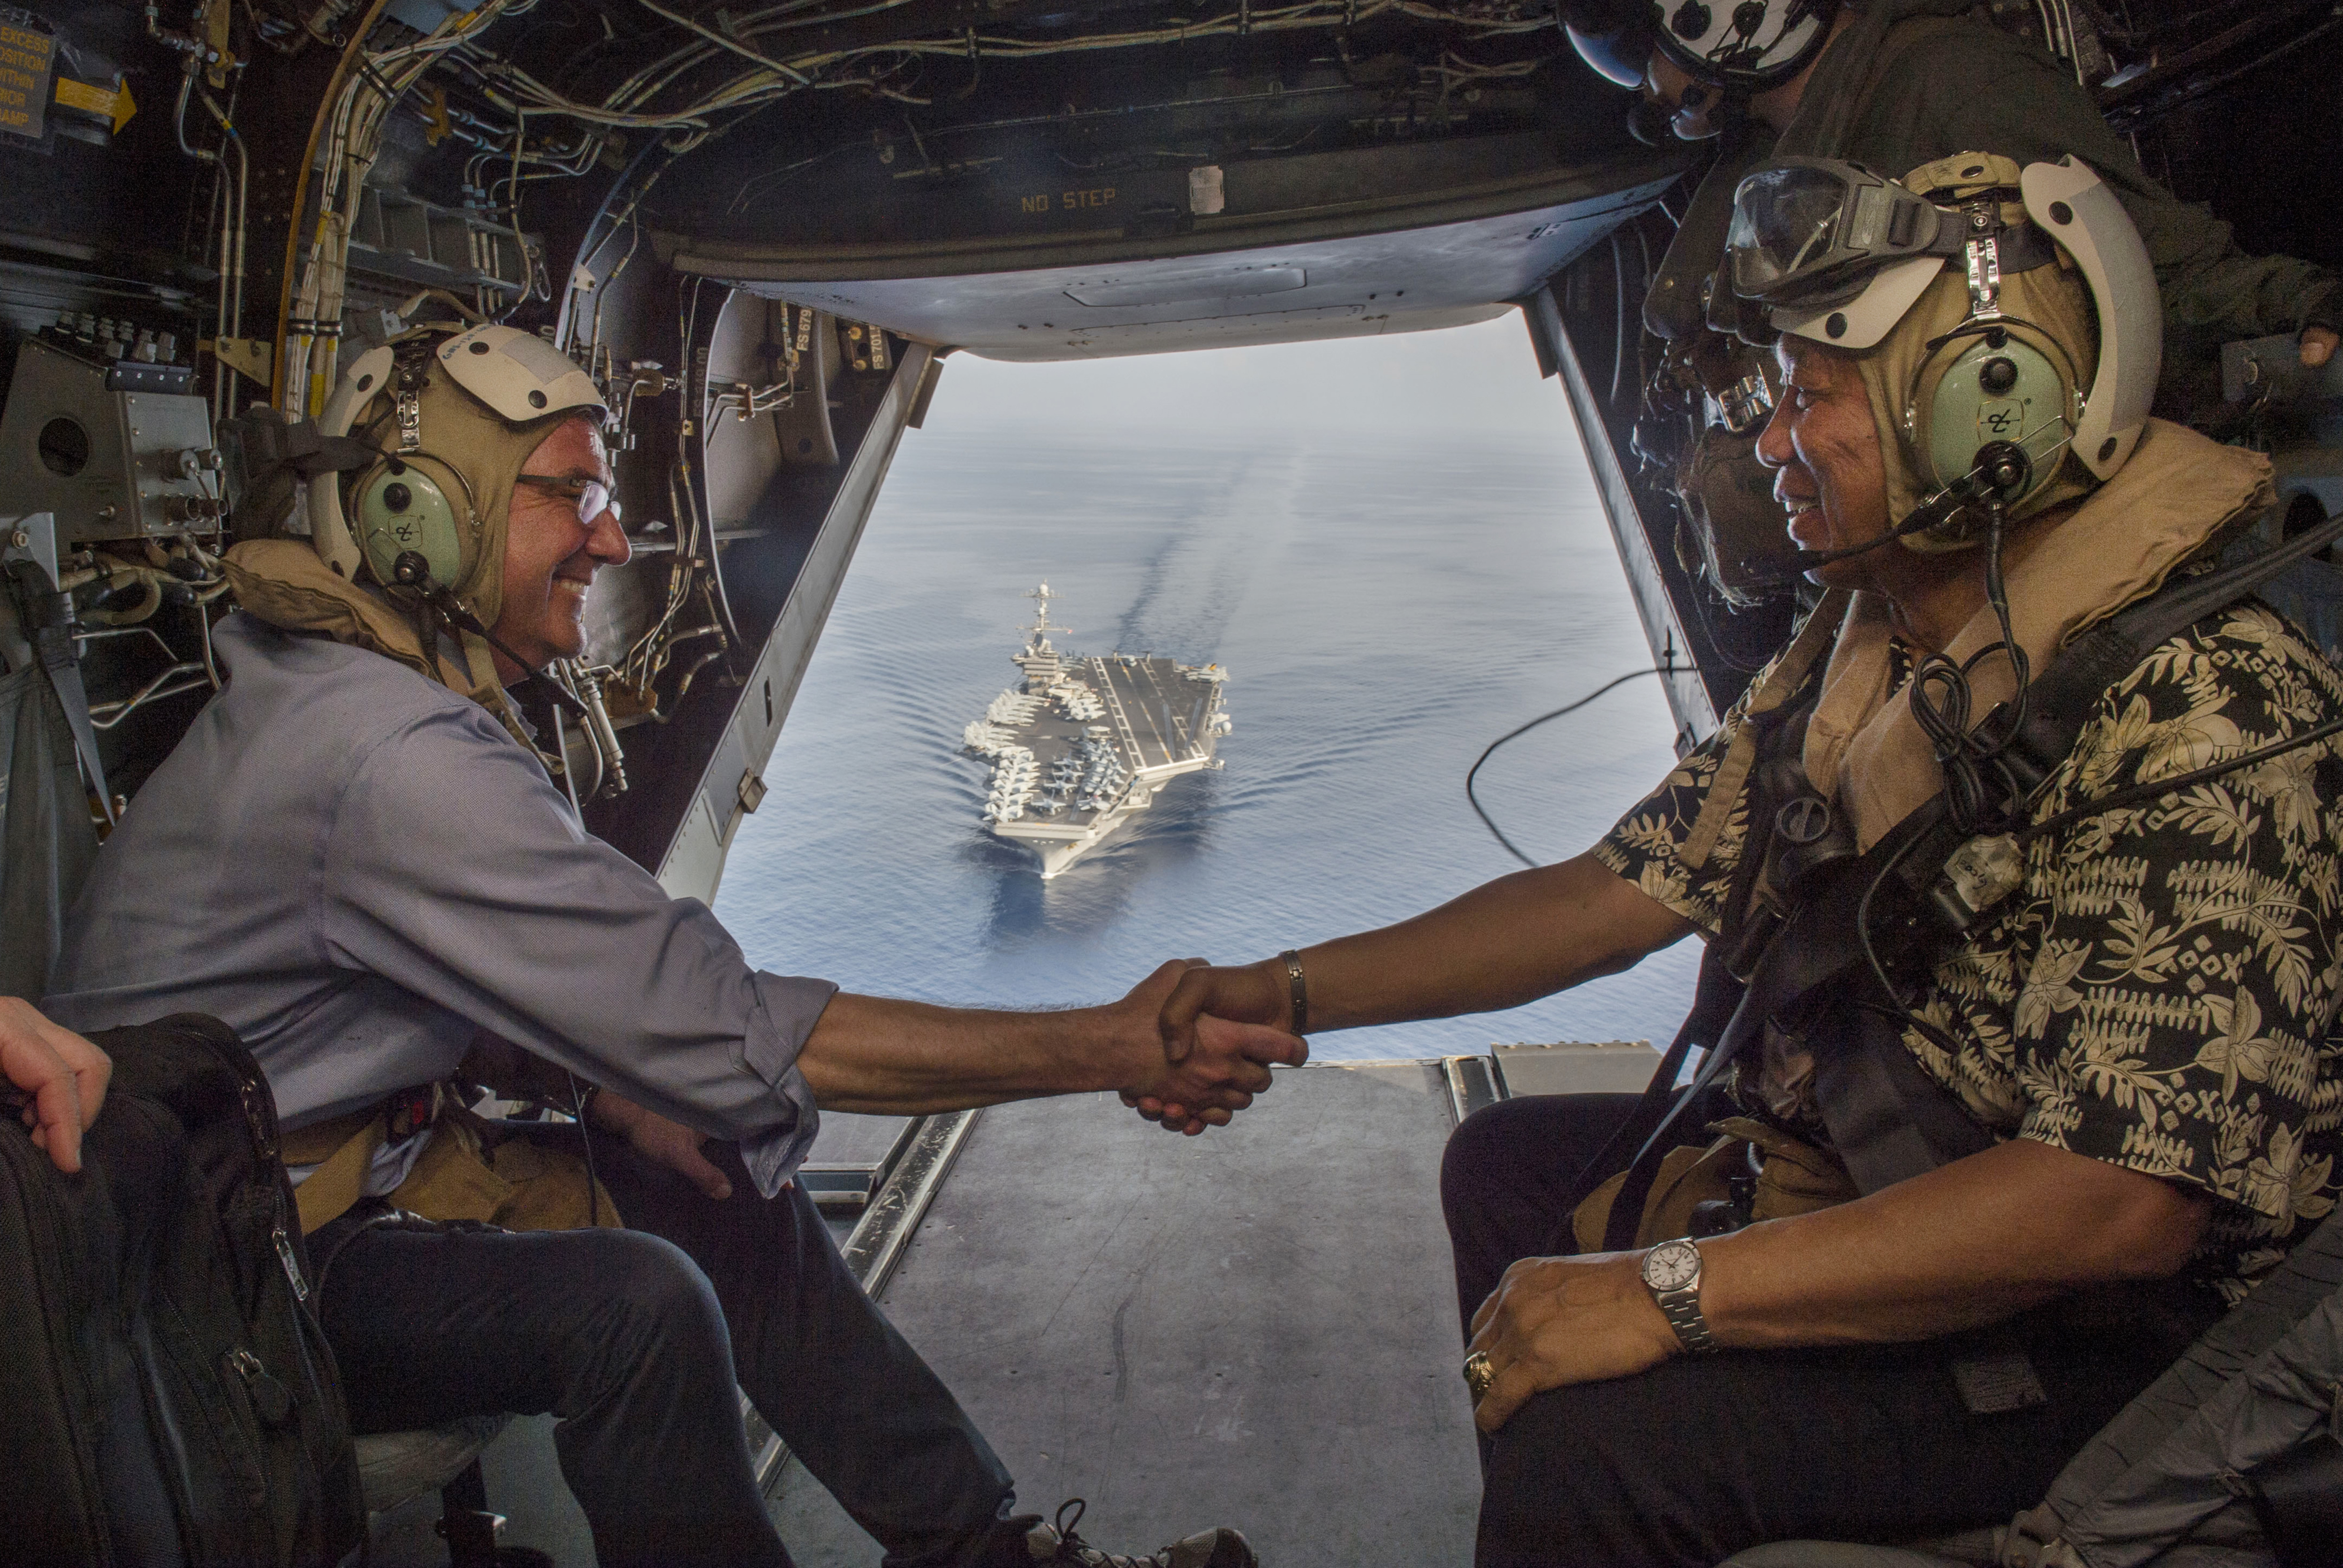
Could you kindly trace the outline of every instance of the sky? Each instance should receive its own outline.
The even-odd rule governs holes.
[[[1579,447],[1559,382],[1540,380],[1525,323],[1515,310],[1468,327],[1315,342],[1040,364],[995,362],[960,352],[946,361],[929,417],[932,427],[963,431],[995,427],[1081,430],[1279,425],[1299,430],[1382,431],[1396,438],[1420,433],[1480,431],[1499,438],[1538,437]]]

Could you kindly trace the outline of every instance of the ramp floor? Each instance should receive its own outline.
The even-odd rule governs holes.
[[[1089,1500],[1084,1535],[1112,1551],[1145,1551],[1212,1523],[1243,1528],[1271,1568],[1351,1568],[1373,1563],[1438,1568],[1469,1563],[1479,1479],[1437,1184],[1438,1158],[1452,1121],[1436,1063],[1288,1071],[1232,1128],[1185,1140],[1138,1121],[1110,1094],[1031,1102],[987,1110],[880,1298],[890,1316],[952,1386],[1017,1477],[1023,1509],[1046,1513],[1071,1495]],[[876,1568],[880,1553],[794,1464],[784,1473],[778,1503],[785,1540],[807,1568]]]

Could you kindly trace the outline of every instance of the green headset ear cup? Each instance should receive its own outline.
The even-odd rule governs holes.
[[[2053,341],[2014,322],[1995,338],[1982,334],[1955,337],[1925,359],[1915,378],[1915,395],[1907,406],[1906,427],[1915,467],[1931,488],[1954,484],[1973,471],[1980,450],[1994,442],[2010,442],[2026,450],[2032,466],[2025,488],[2005,501],[2014,508],[2047,487],[2061,470],[2074,417],[2074,373]],[[1969,540],[1976,530],[1966,514],[1945,528],[1915,537],[1916,548],[1949,548]]]
[[[387,585],[394,581],[394,563],[401,553],[414,550],[424,555],[434,580],[451,588],[460,581],[462,566],[462,524],[458,507],[440,485],[412,461],[381,465],[364,477],[352,496],[353,528],[360,548],[375,578]]]

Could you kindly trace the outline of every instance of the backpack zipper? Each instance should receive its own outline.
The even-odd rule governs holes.
[[[248,1058],[223,1049],[206,1034],[199,1037],[230,1068],[237,1082],[240,1102],[255,1151],[265,1163],[277,1163],[280,1152],[279,1132],[265,1076]],[[273,1198],[276,1214],[272,1223],[271,1243],[297,1302],[306,1305],[310,1300],[310,1287],[305,1278],[286,1222],[282,1181],[281,1177]]]
[[[278,1140],[272,1108],[265,1099],[265,1080],[238,1070],[238,1081],[242,1105],[256,1152],[266,1161],[275,1161],[278,1154]]]
[[[304,1277],[289,1236],[280,1215],[272,1227],[272,1241],[277,1256],[297,1301],[307,1304],[310,1293],[309,1287]]]

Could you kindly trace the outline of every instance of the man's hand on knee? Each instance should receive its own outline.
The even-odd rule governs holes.
[[[701,1152],[708,1136],[605,1090],[596,1093],[588,1108],[588,1118],[594,1124],[618,1134],[639,1153],[655,1163],[679,1173],[712,1200],[729,1199],[733,1190],[729,1177]]]
[[[1563,1386],[1633,1375],[1680,1353],[1681,1342],[1642,1280],[1640,1251],[1521,1260],[1509,1267],[1498,1287],[1474,1314],[1470,1352],[1488,1355],[1493,1378],[1475,1409],[1475,1422],[1483,1432],[1495,1432],[1534,1393]]]
[[[0,1070],[23,1098],[22,1117],[36,1145],[44,1149],[61,1171],[79,1171],[82,1133],[95,1121],[104,1100],[111,1071],[111,1060],[88,1040],[49,1020],[25,1000],[0,996]]]

